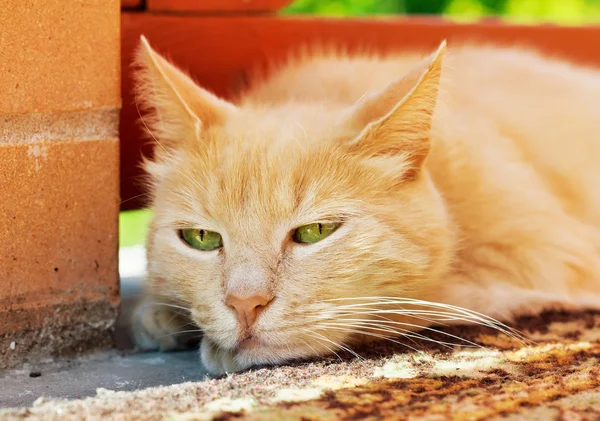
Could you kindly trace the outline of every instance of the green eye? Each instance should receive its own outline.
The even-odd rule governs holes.
[[[180,232],[181,239],[192,248],[204,251],[211,251],[222,247],[223,246],[221,234],[215,232],[201,229],[182,229]]]
[[[298,243],[315,243],[322,240],[327,237],[335,231],[340,225],[339,223],[313,223],[297,228],[292,235],[293,240]]]

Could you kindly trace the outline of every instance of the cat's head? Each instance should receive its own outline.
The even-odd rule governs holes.
[[[156,143],[154,159],[145,163],[151,179],[154,216],[148,240],[149,282],[154,294],[171,298],[191,309],[193,319],[213,342],[225,349],[238,349],[238,358],[254,363],[276,363],[289,358],[329,353],[354,339],[357,331],[366,331],[390,298],[428,299],[439,286],[439,274],[447,266],[450,237],[444,205],[423,166],[430,149],[430,130],[437,96],[445,45],[405,75],[380,92],[369,93],[351,107],[335,109],[317,104],[291,102],[280,106],[236,106],[197,86],[188,76],[157,54],[143,38],[139,55],[138,98],[145,109],[144,122]]]

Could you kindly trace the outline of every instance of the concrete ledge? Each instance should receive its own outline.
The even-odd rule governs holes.
[[[85,301],[68,305],[56,305],[44,308],[39,308],[24,310],[8,310],[0,314],[0,332],[5,332],[0,335],[0,369],[12,368],[20,366],[25,363],[40,363],[52,357],[81,355],[86,352],[108,349],[114,347],[114,328],[119,308],[105,300],[92,302]],[[7,329],[9,326],[20,326],[18,330]]]

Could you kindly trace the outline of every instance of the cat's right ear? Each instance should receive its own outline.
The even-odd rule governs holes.
[[[392,83],[382,90],[365,96],[354,105],[344,117],[343,127],[354,139],[347,145],[352,153],[371,159],[387,160],[391,162],[390,168],[397,169],[399,179],[416,179],[424,161],[430,151],[430,131],[436,106],[443,60],[447,45],[444,40],[435,53],[418,63],[408,74]]]
[[[211,126],[223,124],[232,113],[236,112],[236,107],[232,104],[219,98],[213,94],[197,85],[191,78],[153,50],[144,36],[141,36],[141,45],[137,53],[136,63],[138,67],[136,74],[136,101],[145,112],[143,123],[152,138],[158,141],[163,149],[176,149],[182,142],[199,138],[202,130]]]

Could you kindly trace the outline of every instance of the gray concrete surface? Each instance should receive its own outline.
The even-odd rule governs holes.
[[[172,353],[141,353],[122,357],[117,350],[105,353],[72,360],[55,361],[8,371],[0,375],[0,407],[28,407],[40,396],[71,399],[95,396],[97,387],[118,391],[129,391],[154,386],[175,384],[187,381],[202,380],[206,375],[199,361],[197,352],[191,351]],[[29,373],[40,373],[40,377],[31,377]]]
[[[98,387],[118,391],[128,391],[162,385],[167,385],[190,381],[203,380],[206,376],[206,372],[200,363],[197,351],[191,351],[171,353],[143,353],[123,355],[121,351],[115,350],[108,352],[71,359],[50,361],[35,365],[27,365],[19,369],[0,372],[0,407],[27,407],[40,397],[47,397],[73,399],[94,396]],[[128,319],[139,293],[141,283],[138,277],[121,278],[121,296],[122,300],[121,315],[117,323],[116,338],[118,347],[123,351],[131,348]]]

